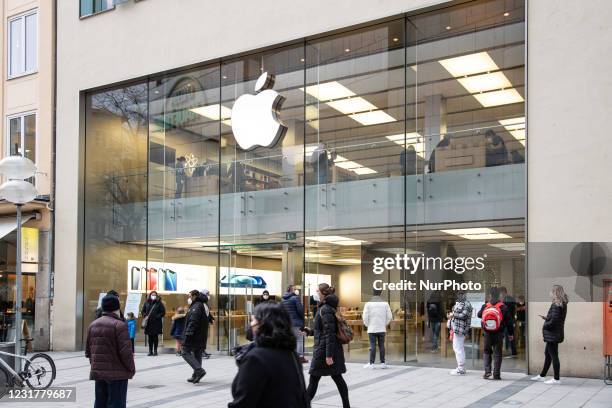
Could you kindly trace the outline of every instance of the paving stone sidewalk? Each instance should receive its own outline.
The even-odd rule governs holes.
[[[459,407],[481,408],[488,407],[515,407],[612,408],[612,386],[606,386],[601,379],[562,378],[562,385],[554,386],[531,382],[526,375],[514,373],[502,373],[503,381],[488,381],[481,379],[481,371],[469,371],[465,377],[450,376],[447,369],[406,366],[391,366],[387,369],[366,370],[359,364],[348,364],[346,378],[350,391],[351,407],[356,408]],[[203,364],[208,373],[200,384],[194,385],[185,382],[192,372],[181,358],[171,355],[160,355],[152,358],[138,352],[136,356],[137,374],[129,383],[128,396],[128,408],[164,407],[196,407],[217,408],[226,407],[231,398],[230,387],[237,369],[232,357],[214,356]],[[52,407],[93,407],[94,393],[94,383],[88,380],[89,365],[82,353],[50,353],[56,361],[58,372],[55,386],[77,386],[77,401],[70,403],[28,403],[0,402],[1,408]],[[323,378],[312,408],[337,407],[342,406],[334,384],[329,378]]]

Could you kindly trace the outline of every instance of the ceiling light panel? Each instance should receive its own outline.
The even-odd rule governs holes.
[[[474,74],[498,70],[499,68],[487,52],[482,52],[473,54],[441,60],[439,62],[453,77],[461,77]]]
[[[393,122],[397,121],[392,116],[381,110],[377,110],[375,111],[360,113],[349,115],[350,117],[363,125],[372,125]]]
[[[473,96],[485,107],[490,107],[522,102],[524,101],[523,97],[514,89],[503,89],[505,90],[494,91],[475,94]]]
[[[190,109],[190,111],[213,120],[217,120],[221,119],[221,118],[225,120],[231,118],[231,110],[227,107],[222,105],[219,108],[219,104],[214,104],[212,105],[208,105]]]
[[[465,229],[459,229],[439,230],[442,232],[453,235],[461,237],[465,239],[472,240],[499,239],[513,238],[506,234],[500,233],[494,229],[488,228],[467,228]]]
[[[501,72],[496,72],[485,74],[459,78],[457,79],[465,89],[466,89],[471,93],[475,93],[501,89],[506,88],[511,88],[512,85],[506,76]]]
[[[355,96],[353,92],[338,82],[337,81],[333,81],[315,85],[307,86],[306,89],[306,93],[316,98],[321,101],[325,102],[337,99],[345,98]],[[304,88],[299,88],[303,91],[304,91]]]

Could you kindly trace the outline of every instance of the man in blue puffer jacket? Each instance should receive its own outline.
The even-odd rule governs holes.
[[[300,362],[304,363],[308,361],[304,357],[304,338],[301,330],[304,326],[304,309],[299,294],[299,289],[294,289],[294,285],[289,285],[286,292],[282,297],[282,305],[289,315],[292,323],[292,330],[297,340],[296,350],[300,358]]]

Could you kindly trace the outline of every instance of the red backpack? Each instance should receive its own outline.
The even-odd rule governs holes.
[[[494,305],[487,303],[484,310],[482,314],[481,324],[483,329],[488,332],[497,332],[501,328],[501,324],[503,319],[503,315],[501,309],[503,302],[499,302]]]

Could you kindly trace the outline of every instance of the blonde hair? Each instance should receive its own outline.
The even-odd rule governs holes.
[[[553,303],[559,306],[563,306],[563,305],[568,303],[569,301],[568,297],[563,288],[561,285],[553,285],[553,286],[550,293],[552,300]]]

